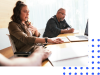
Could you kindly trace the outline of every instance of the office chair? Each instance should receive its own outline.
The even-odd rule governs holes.
[[[19,55],[27,56],[31,54],[31,52],[16,52],[16,48],[12,39],[10,35],[8,34],[6,34],[9,38],[12,48],[14,55],[15,56],[21,56]]]

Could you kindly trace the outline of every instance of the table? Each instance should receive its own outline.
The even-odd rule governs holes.
[[[48,47],[52,46],[50,47],[54,46],[62,48],[66,48],[70,46],[70,45],[74,46],[74,44],[81,45],[79,44],[84,44],[82,45],[87,44],[87,47],[89,45],[89,41],[83,41],[81,42],[72,42],[60,44],[55,44],[47,45],[47,47],[50,46]],[[83,35],[85,34],[81,32],[82,33],[75,34],[73,33],[61,34],[56,37],[63,37],[72,36],[79,35]],[[47,60],[42,63],[42,67],[53,67],[49,61],[50,60]]]
[[[52,47],[53,46],[62,48],[66,48],[70,46],[74,46],[76,44],[77,45],[84,44],[82,45],[87,44],[88,46],[88,41],[84,41],[80,42],[72,42],[59,44],[56,44],[46,45]],[[0,50],[0,54],[1,52],[4,56],[8,58],[14,55],[12,49],[11,45],[10,47],[6,48],[7,49]],[[50,60],[46,60],[42,62],[42,66],[45,67],[53,67],[49,61]],[[77,34],[69,33],[65,34],[60,34],[56,37],[62,37],[73,36],[81,34],[82,33]],[[59,63],[58,62],[58,64],[59,64]],[[62,64],[62,66],[63,66],[63,65]]]

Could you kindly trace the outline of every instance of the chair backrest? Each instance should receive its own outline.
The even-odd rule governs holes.
[[[12,48],[13,52],[16,52],[16,48],[12,39],[10,35],[8,34],[6,34],[9,38]]]
[[[43,27],[42,29],[38,29],[38,31],[39,31],[41,35],[40,36],[42,39],[43,35],[43,34],[45,30]]]

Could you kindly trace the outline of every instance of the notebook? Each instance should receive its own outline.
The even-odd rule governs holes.
[[[88,55],[88,45],[83,45],[81,44],[80,46],[76,44],[73,46],[72,46],[65,48],[61,48],[53,46],[50,48],[48,49],[53,53],[47,58],[52,62],[54,62],[66,60],[73,58],[80,57],[80,56],[84,56]],[[83,48],[83,46],[84,46],[84,47]]]
[[[72,36],[68,36],[66,37],[70,40],[68,41],[88,41],[88,20],[87,22],[84,35]]]

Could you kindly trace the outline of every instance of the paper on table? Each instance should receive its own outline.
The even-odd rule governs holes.
[[[54,37],[54,40],[56,38],[60,38],[61,39],[65,42],[71,42],[65,37]]]
[[[53,46],[51,49],[49,49],[52,53],[49,57],[48,59],[52,62],[52,61],[56,61],[66,59],[70,59],[71,58],[83,56],[88,55],[88,46],[78,46],[80,47],[76,46],[78,47],[72,47],[64,48],[60,48],[56,47],[55,50]]]
[[[73,59],[67,60],[56,62],[52,62],[52,64],[54,67],[59,66],[88,66],[88,56],[83,56],[85,57],[81,57]]]
[[[73,34],[74,33],[79,33],[79,30],[74,30]]]

